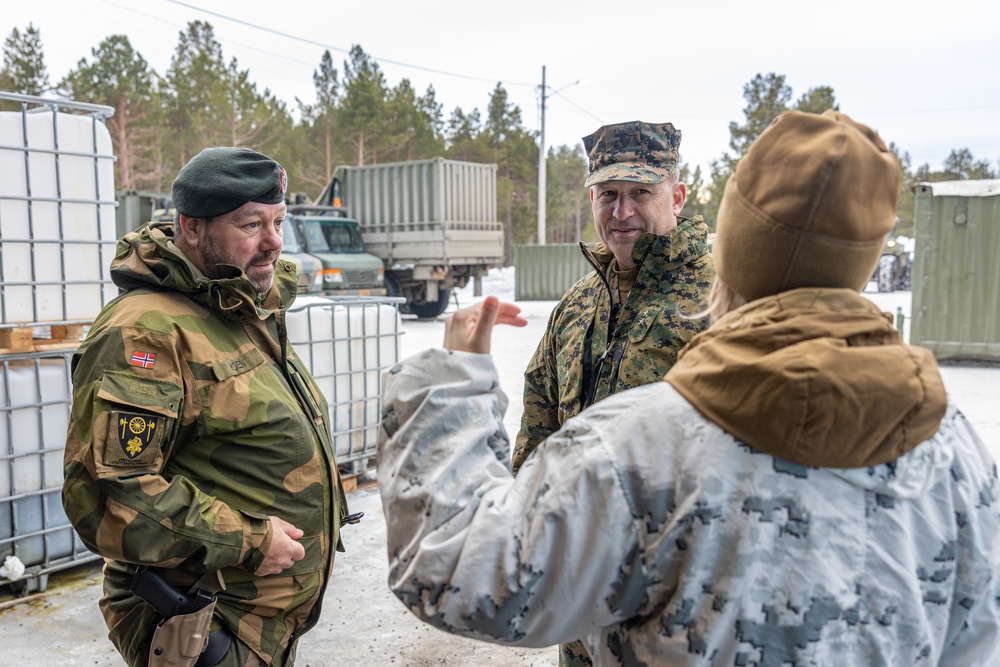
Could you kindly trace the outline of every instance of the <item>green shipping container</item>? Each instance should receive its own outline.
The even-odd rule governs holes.
[[[918,184],[915,189],[915,254],[913,272],[913,317],[910,342],[930,349],[938,359],[972,359],[1000,361],[1000,262],[997,257],[1000,246],[1000,180],[968,180]]]
[[[571,286],[594,269],[584,257],[578,244],[550,244],[546,245],[515,245],[515,301],[534,301],[559,300]]]
[[[160,192],[128,190],[115,192],[115,197],[118,203],[116,210],[116,228],[119,239],[129,232],[133,231],[152,220],[153,211],[159,208],[163,208],[169,196]]]

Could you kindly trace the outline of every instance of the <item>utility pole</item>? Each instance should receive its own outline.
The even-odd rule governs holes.
[[[540,143],[539,150],[538,181],[538,196],[537,243],[544,246],[546,242],[546,154],[545,131],[545,116],[547,91],[546,80],[546,67],[542,66],[541,99]]]
[[[580,84],[587,84],[586,80],[580,79],[563,86],[549,94],[546,79],[546,68],[543,64],[542,71],[542,80],[540,90],[541,109],[538,178],[538,208],[537,231],[537,244],[546,245],[546,157],[545,124],[546,102],[548,98],[559,93],[569,87]]]

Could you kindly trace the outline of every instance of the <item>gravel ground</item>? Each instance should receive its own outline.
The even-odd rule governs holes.
[[[553,667],[558,661],[556,649],[513,649],[450,636],[416,620],[388,590],[384,516],[373,476],[364,475],[360,488],[347,496],[351,510],[366,512],[360,524],[344,528],[345,554],[338,554],[319,625],[301,639],[296,664],[300,667],[387,665],[426,667],[442,665],[454,666],[505,665],[522,667]],[[98,561],[50,575],[46,592],[17,601],[0,590],[0,605],[11,605],[0,613],[0,666],[120,666],[124,664],[106,637],[106,627],[98,609],[102,578]]]

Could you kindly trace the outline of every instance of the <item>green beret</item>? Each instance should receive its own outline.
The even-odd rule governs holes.
[[[211,218],[229,213],[252,201],[268,204],[276,204],[284,201],[284,196],[287,189],[287,176],[285,171],[274,159],[248,148],[226,147],[213,147],[204,149],[190,160],[179,172],[172,186],[172,199],[174,207],[182,215],[198,218]]]
[[[666,180],[678,163],[681,132],[670,123],[654,124],[637,121],[603,126],[594,133],[583,138],[585,149],[588,155],[589,175],[584,186],[589,187],[599,182],[618,181],[627,181],[643,183],[658,183]]]

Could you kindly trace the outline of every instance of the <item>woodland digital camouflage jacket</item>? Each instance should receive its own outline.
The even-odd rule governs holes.
[[[587,406],[615,393],[663,379],[687,341],[707,326],[707,320],[685,317],[705,310],[714,270],[707,242],[707,228],[700,218],[678,218],[678,226],[667,235],[643,234],[636,242],[632,253],[638,272],[625,304],[620,304],[616,286],[610,285],[606,276],[614,255],[601,243],[592,251],[580,245],[595,270],[570,288],[552,312],[545,332],[525,372],[522,421],[511,463],[515,473],[538,443]]]
[[[444,631],[499,644],[542,647],[581,637],[596,666],[747,667],[1000,664],[1000,500],[995,463],[964,416],[952,406],[934,436],[889,463],[850,469],[822,468],[793,463],[750,447],[704,417],[668,382],[657,382],[612,396],[588,408],[541,444],[513,479],[507,467],[508,439],[502,423],[506,404],[491,357],[434,349],[409,358],[384,375],[382,424],[389,439],[381,441],[377,471],[387,528],[390,588],[413,614]],[[902,383],[912,369],[905,363],[896,369]],[[849,384],[854,374],[842,367],[840,379]],[[829,356],[838,348],[818,339]],[[819,414],[829,396],[815,400]]]
[[[171,243],[172,225],[157,222],[121,239],[111,276],[124,292],[104,308],[73,359],[74,399],[66,449],[63,502],[70,520],[88,548],[110,560],[105,567],[105,597],[100,601],[113,641],[131,665],[143,665],[157,614],[128,591],[135,564],[162,566],[181,582],[220,569],[227,587],[219,595],[215,623],[224,623],[267,662],[279,665],[286,659],[285,650],[316,621],[338,542],[343,493],[330,439],[327,402],[286,340],[284,313],[295,298],[295,267],[279,260],[272,289],[258,305],[256,290],[234,266],[231,277],[207,280]],[[271,540],[268,515],[277,515],[304,531],[305,557],[277,576],[253,577]]]

